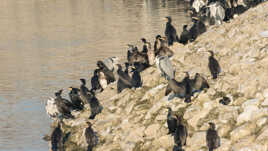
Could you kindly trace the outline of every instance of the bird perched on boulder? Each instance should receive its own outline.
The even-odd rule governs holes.
[[[173,45],[174,42],[178,42],[179,41],[176,30],[171,23],[172,21],[171,17],[169,16],[166,17],[166,21],[165,36],[167,37],[168,43],[169,46]]]
[[[174,134],[174,140],[175,144],[181,148],[186,145],[186,142],[188,135],[187,127],[183,124],[182,119],[181,115],[180,117],[179,115],[177,118],[177,125],[176,130]]]
[[[207,130],[206,137],[207,146],[209,149],[209,151],[212,151],[220,146],[220,137],[219,137],[217,132],[215,128],[215,124],[211,122],[209,124],[209,129]]]
[[[209,61],[208,66],[210,71],[213,78],[213,79],[217,79],[218,76],[221,71],[221,68],[218,61],[216,60],[214,56],[214,52],[212,51],[207,51],[212,55],[209,57]]]
[[[85,129],[85,135],[86,141],[88,145],[88,147],[87,151],[92,151],[94,147],[98,144],[98,137],[97,137],[95,132],[94,132],[92,128],[92,124],[89,122],[87,122],[88,127]]]

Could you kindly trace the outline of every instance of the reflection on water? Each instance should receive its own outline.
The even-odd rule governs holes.
[[[124,58],[126,54],[125,44],[131,43],[140,45],[139,39],[142,37],[148,38],[151,42],[158,33],[163,34],[165,24],[164,17],[169,15],[173,17],[173,23],[180,32],[183,24],[189,22],[189,19],[184,12],[184,4],[178,0],[80,0],[63,0],[59,1],[47,0],[1,0],[0,7],[0,62],[0,105],[0,150],[19,151],[48,151],[48,144],[40,139],[49,129],[50,121],[45,112],[44,105],[46,99],[54,94],[53,92],[61,88],[66,88],[72,85],[76,86],[79,85],[79,78],[84,77],[88,79],[91,72],[94,68],[97,60],[110,56],[117,56]]]

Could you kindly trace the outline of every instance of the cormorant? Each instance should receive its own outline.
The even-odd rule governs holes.
[[[190,103],[191,102],[192,90],[192,83],[191,85],[192,81],[190,78],[190,76],[188,72],[185,72],[186,75],[185,76],[183,80],[182,81],[182,82],[185,86],[186,89],[185,100],[186,103]]]
[[[218,62],[214,57],[214,52],[212,51],[207,51],[212,55],[209,57],[209,61],[208,66],[210,71],[213,78],[214,79],[216,79],[217,78],[219,73],[221,72],[221,68]]]
[[[91,151],[93,150],[93,146],[94,148],[98,143],[98,137],[97,137],[95,132],[94,132],[92,128],[92,124],[89,122],[87,122],[88,127],[85,129],[85,135],[86,141],[88,145],[88,147],[87,151]]]
[[[165,31],[165,35],[167,38],[169,47],[171,44],[172,46],[174,42],[178,42],[179,41],[176,30],[171,23],[172,21],[171,17],[169,16],[167,16],[166,19],[167,19]]]
[[[209,84],[208,84],[207,80],[198,73],[196,73],[194,79],[193,79],[191,84],[192,86],[192,91],[193,93],[202,91],[203,89],[208,88],[209,88]]]
[[[165,96],[166,96],[170,93],[172,92],[177,96],[181,98],[185,97],[186,93],[186,89],[185,84],[181,83],[183,82],[178,82],[174,79],[170,79],[169,81],[168,79],[168,84],[165,92]]]
[[[94,72],[93,77],[91,79],[91,92],[96,93],[98,91],[102,92],[103,90],[103,89],[100,84],[99,79],[99,75],[100,69],[95,69]]]
[[[81,91],[77,88],[69,87],[70,92],[69,93],[69,97],[74,107],[74,109],[79,110],[83,110],[84,106],[83,102],[80,97],[79,95],[79,91]]]
[[[115,81],[115,77],[114,76],[113,71],[109,70],[106,66],[102,61],[97,61],[97,65],[101,72],[103,72],[107,81],[107,84],[109,84]]]
[[[189,39],[189,35],[190,35],[188,30],[187,29],[187,25],[184,25],[183,27],[183,31],[180,36],[180,41],[179,42],[185,45],[186,44],[187,44]]]
[[[117,92],[119,93],[126,88],[132,88],[132,79],[129,75],[128,72],[125,72],[122,70],[122,66],[119,64],[118,63],[118,68],[117,72],[119,77],[117,84]],[[127,64],[126,66],[126,71],[128,70]]]
[[[177,117],[175,113],[174,113],[170,107],[168,107],[167,122],[168,127],[169,131],[168,134],[172,134],[172,136],[175,132],[177,125]]]
[[[63,132],[62,132],[60,123],[59,121],[57,126],[53,131],[51,135],[51,140],[50,138],[51,144],[51,150],[54,151],[64,151],[63,136]]]
[[[89,119],[94,119],[97,114],[101,113],[101,112],[103,108],[100,104],[98,100],[95,96],[94,93],[90,92],[86,86],[85,87],[86,83],[85,79],[80,79],[80,80],[82,83],[80,87],[80,96],[82,100],[86,105],[87,102],[90,106],[91,111],[91,115],[90,115]]]
[[[56,105],[59,112],[60,114],[61,112],[62,117],[65,118],[74,118],[74,117],[71,113],[72,108],[73,110],[73,104],[67,100],[61,97],[62,90],[59,90],[59,91],[55,93],[56,98],[55,99]]]
[[[209,129],[207,130],[206,137],[207,146],[209,149],[209,151],[212,151],[220,146],[220,137],[219,137],[217,132],[215,128],[215,124],[210,122],[209,125]]]
[[[132,86],[135,88],[143,87],[142,86],[142,81],[140,73],[139,69],[138,71],[135,67],[131,69],[133,70],[131,72],[133,73],[131,78],[132,82]]]
[[[186,142],[188,134],[187,127],[183,124],[182,119],[182,118],[183,117],[179,116],[177,118],[177,125],[176,130],[174,134],[174,140],[175,144],[176,144],[180,147],[185,146],[186,144]]]

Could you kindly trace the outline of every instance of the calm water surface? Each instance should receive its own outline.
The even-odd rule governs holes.
[[[0,0],[0,108],[0,151],[48,151],[48,144],[40,138],[49,131],[50,120],[46,114],[44,106],[48,97],[53,96],[54,92],[59,89],[79,85],[79,78],[83,77],[89,79],[91,72],[95,67],[96,61],[110,56],[117,56],[121,58],[125,58],[126,54],[125,44],[130,43],[141,45],[140,38],[144,37],[152,41],[157,34],[163,34],[165,25],[164,21],[164,17],[169,15],[173,17],[173,23],[178,30],[181,31],[182,26],[190,21],[188,16],[184,11],[184,2],[173,0],[69,0]]]

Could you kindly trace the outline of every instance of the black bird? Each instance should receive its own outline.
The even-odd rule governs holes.
[[[172,92],[177,96],[181,98],[185,97],[186,93],[186,89],[185,84],[184,84],[181,82],[179,82],[174,79],[170,79],[169,81],[168,79],[168,85],[165,92],[165,96],[166,96],[171,92]]]
[[[97,65],[101,72],[103,72],[106,78],[108,84],[109,84],[115,81],[115,79],[114,75],[112,71],[107,68],[109,67],[105,67],[107,66],[101,61],[97,61]]]
[[[129,76],[128,71],[128,67],[126,63],[126,68],[125,73],[122,69],[122,66],[119,64],[118,63],[118,68],[117,72],[119,77],[117,84],[117,92],[119,93],[125,89],[128,88],[132,88],[132,78]]]
[[[73,108],[73,104],[67,100],[61,97],[62,90],[59,90],[59,91],[55,93],[56,98],[55,99],[56,105],[58,110],[61,114],[63,118],[74,118],[72,114],[71,115],[71,111]]]
[[[167,42],[165,37],[162,38],[161,36],[160,38],[156,40],[155,47],[156,48],[158,48],[154,50],[155,52],[155,56],[166,56],[170,58],[171,57],[174,55],[174,52],[168,47]]]
[[[209,129],[207,130],[206,137],[207,146],[209,149],[209,151],[212,151],[220,146],[220,137],[218,135],[217,131],[215,129],[215,124],[210,122],[209,125]]]
[[[206,88],[209,88],[209,84],[208,84],[207,80],[198,73],[196,73],[194,78],[191,83],[192,89],[192,93],[199,92]]]
[[[50,138],[51,143],[51,147],[52,151],[64,151],[63,138],[63,131],[62,133],[60,122],[59,122],[57,126],[53,131],[51,135],[51,140]]]
[[[161,46],[161,40],[160,42],[161,36],[162,35],[158,35],[155,37],[154,48],[155,56],[157,56],[157,53]]]
[[[94,72],[94,74],[92,78],[91,79],[91,92],[96,93],[97,91],[102,92],[103,90],[103,89],[100,84],[99,79],[99,75],[98,77],[100,70],[101,69],[95,69]]]
[[[213,79],[217,79],[218,75],[221,71],[221,68],[218,62],[214,57],[214,53],[213,51],[209,51],[209,53],[212,55],[209,57],[209,61],[208,66],[210,71],[213,78]]]
[[[149,42],[146,42],[148,41],[144,38],[142,38],[141,41],[143,42],[143,46],[142,53],[147,54],[148,50],[148,46]]]
[[[175,144],[176,144],[180,147],[185,146],[186,144],[186,142],[188,134],[187,127],[183,124],[182,117],[180,116],[178,116],[177,121],[177,125],[176,130],[174,134],[174,140]]]
[[[171,23],[172,21],[171,17],[169,16],[166,17],[167,21],[165,31],[165,35],[167,38],[169,47],[171,44],[172,46],[174,42],[178,42],[179,41],[176,30]]]
[[[200,20],[197,18],[193,17],[192,20],[194,24],[193,25],[190,29],[189,32],[190,42],[192,42],[200,35],[205,32],[206,32],[206,27],[204,23]]]
[[[87,122],[88,126],[85,131],[85,136],[88,146],[88,147],[87,151],[92,151],[95,146],[97,145],[98,141],[98,139],[95,132],[94,132],[92,128],[92,124],[89,122]]]
[[[183,31],[180,36],[179,42],[185,45],[186,44],[188,43],[189,38],[190,34],[188,30],[187,29],[187,25],[184,25],[183,27]]]
[[[172,136],[175,132],[177,127],[177,117],[175,113],[174,113],[170,107],[168,107],[167,122],[168,127],[169,131],[168,134],[172,134]]]
[[[149,64],[148,61],[148,59],[147,54],[146,54],[139,52],[137,47],[133,45],[128,45],[127,59],[129,64],[132,65],[136,62],[144,64]]]
[[[185,101],[186,103],[190,103],[191,102],[192,90],[192,84],[191,86],[192,81],[191,80],[188,72],[185,72],[186,75],[185,76],[183,80],[182,81],[182,82],[185,86],[186,92],[185,97]]]
[[[142,81],[140,73],[140,71],[134,67],[134,69],[133,67],[131,72],[133,73],[131,78],[132,82],[132,86],[135,88],[143,87],[142,86]]]
[[[223,98],[219,100],[219,104],[220,103],[224,105],[228,105],[231,101],[230,98],[229,98],[225,96]]]
[[[81,91],[77,88],[69,87],[70,92],[69,93],[69,97],[74,107],[74,109],[79,110],[83,110],[84,106],[83,102],[80,97],[79,95],[79,91]]]
[[[100,104],[98,100],[95,96],[94,93],[90,92],[86,86],[85,87],[86,83],[85,79],[80,79],[80,80],[82,83],[80,87],[80,96],[82,100],[85,103],[83,104],[87,104],[87,102],[90,106],[91,111],[91,115],[90,115],[89,119],[94,119],[97,114],[101,113],[101,112],[103,108]]]

